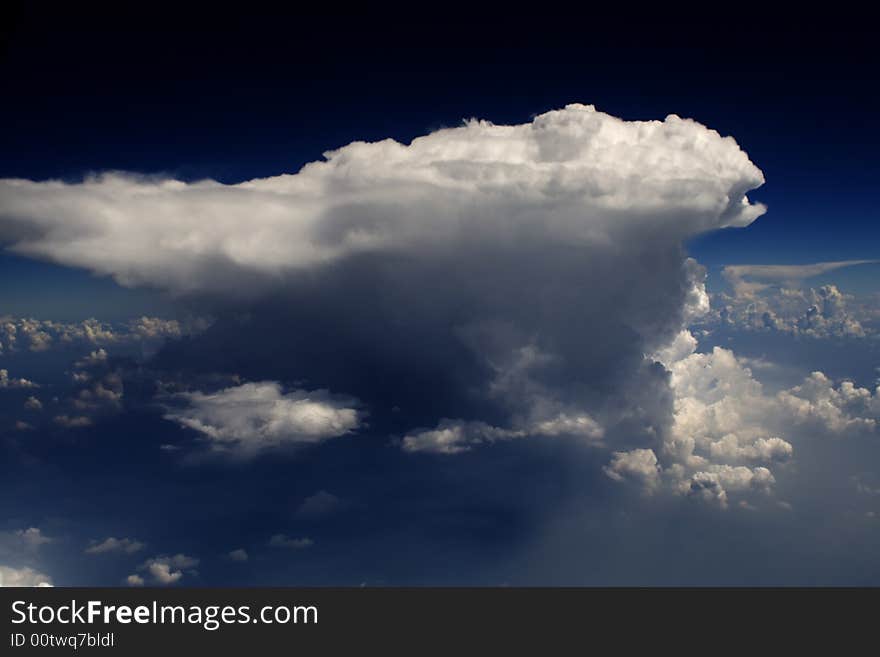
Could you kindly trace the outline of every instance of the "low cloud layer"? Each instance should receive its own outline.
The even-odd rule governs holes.
[[[831,272],[842,268],[865,264],[875,264],[878,260],[850,260],[846,261],[825,262],[796,265],[728,265],[723,268],[722,274],[733,290],[735,295],[741,297],[749,297],[759,291],[774,285],[791,288],[799,285],[803,280]]]
[[[778,288],[762,285],[753,288],[750,283],[747,291],[739,289],[732,295],[721,293],[715,295],[714,310],[701,322],[705,327],[730,329],[735,331],[766,332],[813,338],[864,338],[875,333],[876,307],[854,303],[854,298],[831,284],[805,289],[784,287]]]
[[[93,318],[78,322],[63,322],[27,317],[0,316],[0,355],[24,351],[41,352],[60,346],[135,344],[153,346],[167,339],[190,335],[204,329],[210,323],[204,319],[193,319],[186,322],[171,319],[143,316],[121,324],[103,322]]]
[[[7,369],[0,369],[0,388],[35,388],[39,386],[35,383],[25,378],[19,378],[11,377]]]

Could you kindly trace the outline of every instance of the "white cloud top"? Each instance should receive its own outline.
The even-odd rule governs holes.
[[[286,271],[308,268],[362,252],[440,249],[478,242],[502,245],[513,240],[548,240],[555,243],[592,244],[612,242],[637,228],[675,240],[718,227],[747,225],[765,211],[763,206],[749,203],[745,193],[763,183],[763,176],[733,140],[688,119],[670,115],[663,121],[625,121],[577,104],[536,116],[530,124],[506,126],[474,120],[415,139],[409,146],[389,139],[374,143],[356,142],[325,154],[326,160],[305,165],[299,173],[227,185],[208,180],[194,183],[117,173],[97,175],[79,183],[0,179],[0,239],[16,252],[113,276],[124,284],[151,284],[176,291],[225,290],[237,283],[239,271],[271,277]]]

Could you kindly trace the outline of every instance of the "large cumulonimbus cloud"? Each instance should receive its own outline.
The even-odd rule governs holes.
[[[78,183],[0,180],[0,240],[17,253],[110,275],[124,285],[151,285],[180,294],[206,293],[222,307],[251,310],[247,323],[220,320],[176,355],[241,373],[250,380],[296,381],[303,390],[326,389],[361,399],[374,427],[383,427],[383,412],[407,418],[398,442],[408,451],[456,454],[495,440],[568,435],[620,451],[660,448],[673,423],[673,397],[666,368],[646,356],[671,343],[689,317],[706,309],[702,269],[684,255],[682,243],[693,235],[723,227],[747,225],[765,211],[745,195],[763,183],[762,173],[732,139],[674,114],[661,121],[624,121],[582,105],[570,105],[521,125],[503,126],[475,120],[401,144],[392,140],[346,145],[292,174],[228,185],[211,181],[189,182],[119,173],[97,175]],[[173,419],[195,422],[216,414],[204,397],[192,397],[192,410]],[[243,442],[236,419],[226,417],[211,430]]]

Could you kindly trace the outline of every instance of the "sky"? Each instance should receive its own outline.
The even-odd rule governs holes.
[[[547,15],[439,11],[431,18],[383,11],[341,16],[255,8],[248,15],[167,8],[54,10],[13,5],[4,14],[0,63],[7,100],[0,110],[0,390],[0,585],[212,586],[217,585],[873,585],[880,583],[880,234],[877,219],[876,53],[866,21],[814,13],[736,21],[699,14],[596,12],[587,22]]]

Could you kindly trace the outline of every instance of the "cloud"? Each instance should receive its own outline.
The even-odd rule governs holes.
[[[44,330],[45,324],[37,320],[26,318],[17,320],[10,317],[2,317],[0,321],[0,350],[16,351],[26,340],[29,350],[36,352],[45,351],[52,344],[52,336]]]
[[[298,549],[302,549],[310,547],[314,544],[313,540],[307,537],[299,538],[291,538],[283,534],[276,534],[271,537],[268,544],[271,547]]]
[[[305,518],[315,518],[330,515],[343,508],[347,505],[346,501],[324,490],[320,490],[314,494],[304,499],[296,511],[296,515]]]
[[[694,121],[671,115],[662,121],[624,121],[582,105],[570,105],[516,126],[474,120],[403,143],[392,141],[350,143],[295,173],[226,186],[210,180],[191,183],[122,173],[102,173],[79,182],[0,180],[0,237],[17,253],[112,276],[123,285],[149,285],[183,295],[200,295],[218,321],[184,345],[170,343],[156,357],[158,365],[242,375],[249,383],[215,392],[185,392],[165,417],[197,432],[212,449],[249,457],[267,447],[315,443],[362,428],[360,407],[369,412],[371,427],[393,427],[403,450],[452,455],[504,440],[569,436],[586,446],[622,453],[644,448],[659,454],[674,412],[668,372],[647,355],[667,346],[685,324],[708,308],[702,267],[684,255],[683,242],[708,230],[749,224],[765,211],[746,194],[763,183],[763,175],[734,141]],[[359,406],[304,389],[330,390],[359,400]],[[303,381],[288,393],[276,381]]]
[[[73,407],[79,412],[88,412],[95,413],[102,410],[119,410],[124,392],[122,377],[117,372],[111,372],[104,375],[101,379],[79,390],[71,401]]]
[[[28,410],[34,411],[38,411],[42,410],[43,406],[42,402],[34,396],[29,396],[24,404],[24,408]]]
[[[727,265],[722,270],[722,274],[731,286],[737,296],[750,296],[774,284],[790,288],[797,287],[799,283],[805,279],[821,275],[841,268],[864,264],[874,264],[880,262],[876,260],[851,260],[847,261],[825,262],[797,265]]]
[[[23,378],[10,378],[8,370],[4,369],[0,369],[0,388],[34,388],[39,386],[33,382]]]
[[[42,547],[55,541],[52,537],[46,536],[38,527],[28,527],[23,529],[4,531],[0,531],[0,586],[52,586],[52,580],[40,570],[37,562]]]
[[[16,568],[0,565],[0,587],[52,587],[52,581],[50,577],[29,567]]]
[[[405,452],[426,452],[440,454],[454,454],[470,450],[474,445],[535,436],[553,437],[560,436],[575,436],[594,443],[600,441],[604,434],[604,429],[592,418],[586,414],[569,415],[562,413],[551,418],[534,422],[520,429],[504,429],[492,426],[482,422],[466,422],[458,420],[443,420],[436,429],[417,431],[402,437],[402,447]]]
[[[148,565],[147,570],[153,578],[156,583],[164,585],[172,584],[180,580],[184,574],[181,571],[173,570],[169,564],[160,561],[156,561]]]
[[[248,561],[249,557],[247,551],[241,548],[235,549],[229,552],[227,556],[231,561],[240,562],[244,562]]]
[[[133,587],[137,587],[144,586],[145,582],[143,578],[139,575],[135,574],[132,574],[126,577],[125,581],[127,585]]]
[[[64,414],[53,417],[53,422],[60,427],[67,429],[76,428],[85,428],[93,425],[93,421],[88,416],[72,416]]]
[[[710,353],[678,354],[678,359],[667,364],[672,376],[671,383],[675,395],[673,423],[665,437],[662,455],[667,463],[664,474],[670,486],[681,493],[703,497],[727,506],[728,492],[767,492],[774,482],[772,474],[766,466],[784,462],[792,456],[792,445],[775,433],[791,425],[773,416],[779,412],[777,400],[765,394],[760,383],[752,377],[751,370],[741,364],[731,351],[716,346]],[[695,349],[696,343],[685,340]]]
[[[153,583],[160,585],[168,585],[173,584],[181,580],[185,573],[196,574],[195,568],[200,564],[198,559],[181,554],[170,556],[160,556],[149,559],[140,566],[139,570],[144,571],[150,576]],[[128,584],[135,586],[142,585],[144,581],[139,575],[135,574],[128,577]]]
[[[109,537],[100,542],[93,541],[91,545],[84,550],[86,554],[122,553],[129,554],[135,553],[143,549],[144,545],[142,542],[127,538],[118,539],[114,537]]]
[[[719,326],[736,330],[760,332],[771,332],[816,338],[864,338],[874,331],[864,323],[873,320],[870,308],[864,307],[850,308],[853,297],[843,293],[834,285],[829,284],[816,288],[801,289],[764,287],[752,289],[746,294],[740,293],[730,296],[722,293],[715,296],[718,310],[708,314],[698,325],[711,329]]]
[[[203,435],[214,449],[242,456],[254,455],[262,450],[282,446],[297,446],[317,443],[351,433],[360,425],[359,412],[345,401],[335,400],[323,391],[309,391],[295,390],[285,394],[279,382],[263,381],[224,389],[214,393],[179,393],[188,405],[183,409],[169,411],[164,417]]]
[[[117,173],[100,175],[75,184],[56,181],[0,180],[0,234],[14,252],[109,274],[124,284],[151,284],[179,291],[226,288],[239,272],[270,278],[281,272],[319,266],[357,253],[442,247],[472,239],[497,241],[536,236],[573,244],[611,240],[620,223],[690,234],[719,227],[747,225],[764,211],[761,206],[749,204],[744,193],[764,182],[761,173],[732,140],[689,120],[670,115],[665,121],[625,122],[583,105],[569,105],[565,109],[542,114],[526,125],[502,126],[475,120],[401,144],[390,139],[374,143],[356,142],[325,154],[326,160],[305,165],[298,173],[228,185],[207,181],[191,183]]]
[[[851,381],[845,380],[836,385],[823,372],[813,372],[802,384],[781,392],[777,396],[780,406],[795,420],[801,424],[809,424],[838,435],[848,435],[860,432],[874,432],[880,423],[880,385],[873,391],[856,385]]]
[[[10,531],[4,531],[0,532],[0,556],[6,553],[21,555],[34,552],[44,545],[51,543],[54,539],[43,534],[39,528],[35,527],[29,527],[29,528]]]
[[[617,481],[622,481],[633,479],[639,482],[648,490],[653,490],[660,482],[660,469],[656,455],[652,449],[635,449],[627,452],[615,452],[611,461],[603,470],[608,476]]]
[[[781,467],[793,457],[792,437],[805,430],[817,431],[823,436],[852,436],[876,432],[880,419],[880,389],[873,392],[845,380],[836,384],[821,372],[814,372],[798,385],[768,395],[749,367],[730,350],[717,347],[706,353],[697,353],[698,343],[690,332],[685,331],[654,356],[669,369],[674,400],[673,422],[663,436],[662,448],[658,451],[639,449],[616,453],[605,473],[616,481],[634,481],[650,492],[664,490],[705,499],[726,507],[732,494],[739,496],[745,505],[754,495],[767,496],[776,482],[772,469]]]
[[[51,543],[53,539],[44,535],[39,528],[33,527],[15,531],[14,534],[22,543],[30,549],[36,549],[45,544]]]
[[[83,368],[99,366],[105,365],[109,356],[104,348],[100,348],[91,352],[86,356],[74,363],[74,367]]]
[[[108,323],[92,318],[79,322],[61,322],[41,319],[4,316],[0,318],[0,353],[4,351],[15,352],[25,349],[35,352],[47,351],[53,347],[79,345],[137,344],[144,346],[159,344],[165,340],[196,334],[209,325],[210,321],[204,318],[194,318],[184,321],[144,316],[122,323]],[[92,352],[92,359],[101,358],[103,349]],[[86,365],[95,363],[85,360]]]

